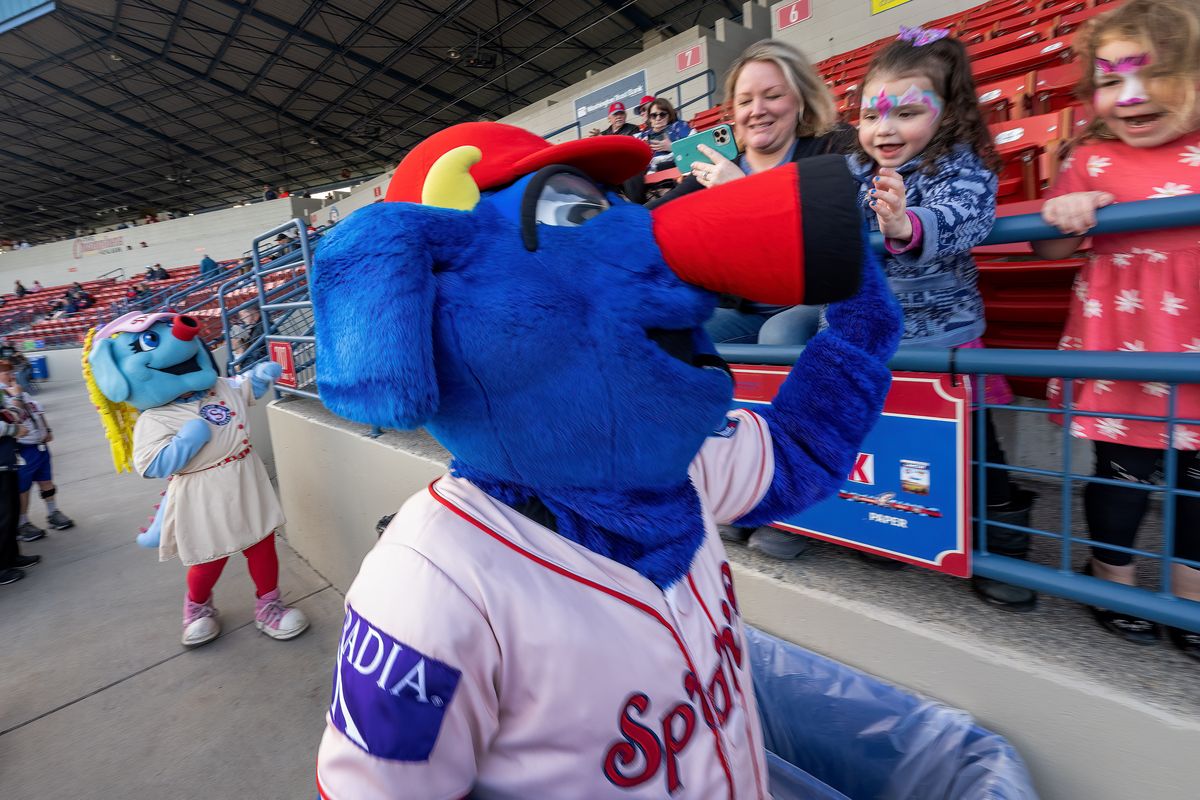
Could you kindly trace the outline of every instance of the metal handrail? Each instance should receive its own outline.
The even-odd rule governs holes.
[[[1097,224],[1087,232],[1087,236],[1194,226],[1200,224],[1200,195],[1185,195],[1176,197],[1142,200],[1116,204],[1096,210]],[[1005,244],[1066,238],[1062,232],[1042,220],[1040,214],[1025,214],[997,218],[989,234],[980,244],[984,245]],[[872,246],[881,254],[886,253],[882,234],[876,231],[870,234]]]

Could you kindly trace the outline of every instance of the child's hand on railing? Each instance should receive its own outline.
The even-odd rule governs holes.
[[[1098,191],[1089,191],[1066,194],[1047,200],[1043,205],[1041,216],[1046,223],[1057,228],[1064,234],[1083,235],[1096,225],[1096,210],[1114,203],[1116,198],[1111,193]]]

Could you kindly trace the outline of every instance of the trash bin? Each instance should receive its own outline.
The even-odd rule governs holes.
[[[970,798],[974,800],[1036,800],[1037,796],[1023,761],[1006,739],[976,725],[969,714],[909,693],[854,669],[747,626],[747,646],[768,756],[771,790],[777,800],[796,798],[874,798],[878,800],[925,800],[929,798]]]
[[[43,381],[48,380],[49,376],[48,367],[48,361],[46,356],[30,356],[28,359],[30,366],[30,376],[32,380],[38,380]]]

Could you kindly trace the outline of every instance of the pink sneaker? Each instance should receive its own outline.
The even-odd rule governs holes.
[[[220,632],[220,626],[217,617],[217,611],[212,603],[212,598],[202,604],[194,603],[185,593],[182,644],[189,647],[199,646],[217,638]]]
[[[291,639],[301,634],[309,625],[307,618],[300,609],[287,607],[281,602],[278,588],[259,598],[256,603],[255,624],[258,630],[274,639],[283,640]]]

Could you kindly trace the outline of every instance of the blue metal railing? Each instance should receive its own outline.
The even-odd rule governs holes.
[[[1200,498],[1200,493],[1177,488],[1174,450],[1168,450],[1166,478],[1162,486],[1115,481],[1073,472],[1070,467],[1070,418],[1083,415],[1162,422],[1170,433],[1177,424],[1200,425],[1200,421],[1175,416],[1173,400],[1180,384],[1200,383],[1200,356],[1183,353],[902,348],[889,364],[892,370],[970,375],[975,383],[973,410],[1003,409],[1018,414],[1062,415],[1063,467],[1057,471],[977,459],[973,465],[979,505],[974,516],[980,536],[972,555],[975,574],[1200,632],[1200,604],[1170,595],[1170,564],[1177,563],[1200,568],[1199,564],[1172,555],[1176,497],[1182,496]],[[987,374],[1051,378],[1096,378],[1137,381],[1152,380],[1169,384],[1172,401],[1165,416],[1073,411],[1070,406],[1070,380],[1064,381],[1064,408],[1009,406],[983,401],[982,381]],[[1113,545],[1072,535],[1073,503],[1071,484],[1092,482],[1146,491],[1163,496],[1164,552],[1160,553]],[[1011,473],[1062,479],[1062,529],[1058,533],[987,519],[985,471],[996,467]],[[1125,586],[1071,571],[1072,546],[1086,546],[1133,554],[1161,561],[1162,575],[1158,592]],[[986,552],[988,527],[1009,529],[1061,542],[1057,568]],[[729,362],[790,366],[799,357],[803,347],[744,345],[721,345],[718,349]],[[985,428],[980,424],[974,432],[976,454],[986,453]]]
[[[652,96],[670,98],[667,93],[673,93],[673,104],[681,120],[685,117],[684,110],[697,104],[704,103],[703,110],[712,106],[712,98],[716,91],[716,80],[715,73],[710,69],[651,92]],[[543,135],[544,139],[550,140],[554,137],[573,130],[577,139],[583,138],[584,134],[581,126],[577,120]],[[703,90],[688,99],[684,100],[685,94],[684,87],[697,81],[704,81]]]
[[[276,395],[290,394],[319,400],[315,378],[315,338],[312,327],[312,313],[308,277],[311,273],[313,243],[310,239],[303,221],[297,219],[259,235],[251,242],[251,273],[257,292],[255,300],[258,306],[262,329],[261,338],[249,346],[241,358],[251,354],[253,345],[259,342],[268,347],[270,342],[286,342],[292,345],[297,384],[295,388],[276,385]],[[268,262],[265,258],[273,249],[261,247],[264,242],[273,241],[277,234],[297,230],[298,257],[284,258]],[[287,277],[281,282],[269,287],[267,279],[287,272]],[[227,337],[229,312],[221,315]],[[231,370],[242,365],[240,359],[232,359]]]

